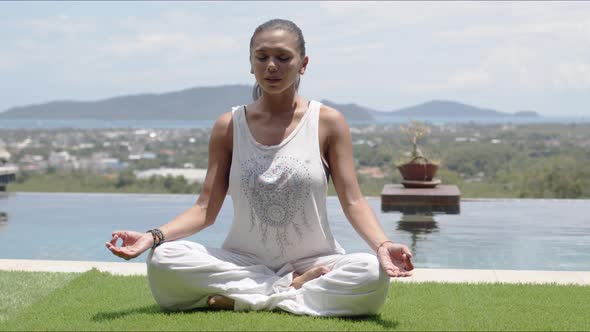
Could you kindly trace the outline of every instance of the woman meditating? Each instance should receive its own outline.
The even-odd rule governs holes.
[[[250,65],[256,80],[251,104],[236,107],[219,117],[212,128],[209,144],[208,171],[200,194],[196,203],[167,224],[144,233],[129,231],[115,231],[106,246],[114,254],[125,259],[133,259],[151,248],[147,260],[148,281],[155,300],[163,308],[170,310],[184,310],[204,307],[245,311],[281,309],[296,314],[323,316],[375,315],[382,306],[388,293],[390,277],[407,277],[413,268],[408,247],[388,239],[360,190],[354,170],[351,134],[345,118],[336,110],[298,95],[299,82],[308,64],[302,32],[293,22],[275,19],[258,26],[250,41]],[[359,253],[346,254],[332,235],[327,218],[326,197],[329,180],[332,180],[347,220],[377,254]],[[227,194],[231,195],[234,211],[233,224],[221,248],[212,248],[181,239],[192,235],[213,224]]]

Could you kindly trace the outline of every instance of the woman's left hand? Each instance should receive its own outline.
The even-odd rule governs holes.
[[[111,241],[105,243],[106,247],[115,255],[124,259],[129,260],[137,257],[152,247],[154,239],[149,233],[143,233],[132,231],[113,231]],[[117,246],[118,239],[122,239],[123,242],[121,246]]]
[[[406,245],[388,242],[378,248],[377,252],[377,256],[381,266],[386,273],[391,277],[407,277],[413,275],[410,271],[414,269],[412,262],[411,263],[412,254]]]

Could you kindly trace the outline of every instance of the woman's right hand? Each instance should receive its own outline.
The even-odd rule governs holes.
[[[113,254],[126,260],[133,259],[152,247],[154,240],[150,233],[143,233],[132,231],[113,231],[111,241],[105,243],[106,246]],[[117,243],[118,239],[122,239],[123,243],[120,247],[117,247]]]

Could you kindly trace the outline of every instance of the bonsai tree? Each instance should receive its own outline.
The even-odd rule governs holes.
[[[397,166],[397,167],[405,181],[432,181],[435,174],[438,168],[438,164],[430,161],[419,148],[418,143],[421,139],[430,133],[430,127],[423,123],[418,121],[412,121],[408,126],[401,125],[400,128],[407,136],[412,145],[411,158],[409,161]]]
[[[412,144],[411,159],[408,163],[428,163],[429,161],[423,154],[418,145],[419,140],[426,136],[430,133],[430,127],[423,123],[418,121],[413,121],[407,126],[401,125],[400,128],[407,136],[411,144]]]

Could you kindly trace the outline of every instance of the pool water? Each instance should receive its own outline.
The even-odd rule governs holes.
[[[443,268],[589,271],[590,264],[590,200],[462,200],[460,215],[436,215],[431,223],[401,222],[401,213],[380,213],[380,198],[367,198],[387,234],[393,240],[408,245],[413,252],[415,265],[424,268]],[[104,247],[104,242],[110,240],[111,231],[126,229],[144,231],[164,224],[193,204],[197,197],[192,195],[99,194],[27,193],[11,193],[0,198],[0,212],[6,213],[7,221],[0,221],[0,258],[27,259],[121,261]],[[347,221],[335,196],[327,199],[330,224],[335,238],[349,252],[372,252]],[[189,238],[206,246],[220,247],[233,219],[232,198],[227,197],[214,225]],[[144,261],[145,255],[137,260]]]

